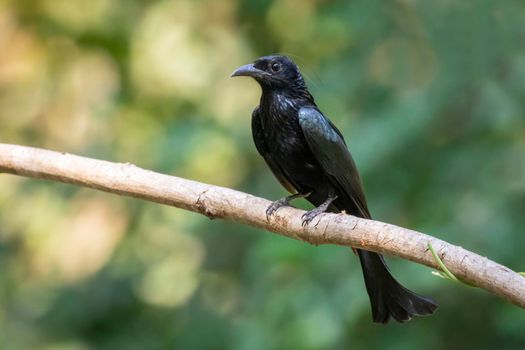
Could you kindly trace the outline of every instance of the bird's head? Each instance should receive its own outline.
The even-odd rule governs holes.
[[[236,69],[231,75],[231,77],[244,76],[248,76],[253,78],[261,85],[263,89],[267,88],[284,90],[288,89],[301,90],[306,88],[303,78],[296,64],[288,57],[281,55],[273,55],[269,56],[265,56],[258,59],[253,63],[247,64]]]

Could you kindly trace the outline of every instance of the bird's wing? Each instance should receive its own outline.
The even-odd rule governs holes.
[[[302,107],[299,111],[299,122],[308,145],[314,156],[325,172],[335,187],[348,196],[360,213],[349,213],[351,214],[360,214],[361,217],[370,218],[370,214],[367,205],[360,178],[354,161],[339,130],[315,107]]]
[[[252,134],[255,145],[257,150],[261,155],[264,159],[274,175],[285,189],[292,193],[298,192],[287,178],[285,173],[275,160],[272,157],[268,147],[266,143],[264,135],[261,121],[259,111],[259,106],[252,112]]]

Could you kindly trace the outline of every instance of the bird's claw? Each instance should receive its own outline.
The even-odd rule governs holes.
[[[316,208],[316,209],[311,210],[302,215],[302,226],[305,227],[316,217],[322,213]]]
[[[311,210],[302,215],[302,220],[303,218],[302,225],[303,227],[307,226],[314,218],[321,214],[326,212],[332,202],[336,199],[337,199],[337,196],[332,194],[328,197],[326,201],[319,206],[314,209]]]
[[[276,211],[282,207],[287,206],[289,205],[288,200],[287,202],[286,198],[282,198],[270,204],[266,210],[266,216],[268,221],[272,215],[273,216]]]

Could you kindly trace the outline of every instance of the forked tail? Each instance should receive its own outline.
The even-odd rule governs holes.
[[[363,250],[358,250],[358,253],[363,271],[366,288],[370,299],[373,317],[373,321],[379,323],[387,323],[391,316],[398,322],[405,322],[409,320],[414,316],[430,315],[436,310],[437,304],[431,299],[417,294],[407,289],[394,279],[380,254]]]

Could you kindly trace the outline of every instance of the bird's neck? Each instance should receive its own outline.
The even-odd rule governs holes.
[[[274,87],[262,86],[261,105],[266,105],[268,106],[276,103],[281,104],[298,104],[302,105],[311,104],[315,105],[314,99],[306,87],[302,88],[298,88],[288,89],[290,88],[279,89]]]
[[[282,90],[271,89],[268,91],[263,91],[259,106],[261,114],[263,126],[267,127],[270,126],[276,127],[279,129],[293,127],[297,122],[298,112],[301,107],[315,105],[312,97],[311,99],[307,96],[290,94]]]
[[[283,115],[289,115],[299,109],[300,101],[288,95],[276,90],[273,90],[265,92],[261,95],[260,107],[265,113],[264,114],[268,116],[279,117]]]

